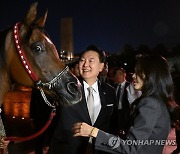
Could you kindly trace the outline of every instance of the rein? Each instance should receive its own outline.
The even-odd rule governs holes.
[[[35,138],[40,135],[44,132],[45,132],[45,131],[49,126],[51,123],[53,119],[56,114],[56,110],[57,109],[53,108],[50,115],[48,120],[44,126],[43,128],[42,126],[42,129],[32,135],[24,137],[5,137],[4,140],[6,141],[15,142],[13,143],[17,142],[15,143],[20,142],[27,141],[32,139]],[[5,149],[1,149],[1,154],[5,154]]]
[[[53,108],[50,115],[48,120],[44,126],[43,126],[41,130],[40,130],[34,134],[26,137],[8,137],[4,138],[5,141],[20,142],[27,141],[32,139],[38,136],[44,132],[48,127],[52,121],[54,117],[56,114],[56,109]]]

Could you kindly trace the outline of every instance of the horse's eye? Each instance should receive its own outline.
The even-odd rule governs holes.
[[[42,50],[41,47],[42,46],[36,46],[36,50],[35,48],[36,52],[40,52]]]
[[[45,51],[44,45],[40,42],[35,42],[37,43],[33,43],[31,47],[32,51],[35,53],[40,53]]]

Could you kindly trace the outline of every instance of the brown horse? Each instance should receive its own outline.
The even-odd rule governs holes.
[[[54,107],[54,104],[51,104],[46,98],[46,94],[50,95],[57,101],[68,105],[77,103],[81,98],[80,84],[76,77],[71,74],[68,69],[60,60],[58,56],[58,53],[54,45],[43,29],[47,15],[47,11],[44,16],[36,20],[37,7],[37,3],[33,3],[30,8],[25,17],[23,21],[18,23],[13,27],[9,28],[0,34],[0,106],[2,105],[4,98],[5,94],[10,90],[13,83],[17,83],[25,86],[32,87],[36,87],[40,90],[45,101],[49,106]],[[4,136],[5,134],[2,123],[0,118],[0,136]]]

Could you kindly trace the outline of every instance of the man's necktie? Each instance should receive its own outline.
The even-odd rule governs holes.
[[[119,103],[121,92],[121,85],[120,83],[117,87],[118,88],[117,95],[117,99],[119,105]]]
[[[87,89],[89,93],[88,92],[87,100],[87,104],[90,117],[92,124],[94,124],[94,101],[93,92],[93,88],[92,87],[88,87]]]

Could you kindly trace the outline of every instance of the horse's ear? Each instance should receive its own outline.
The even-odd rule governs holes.
[[[45,23],[47,18],[48,10],[47,10],[44,15],[44,16],[41,17],[35,21],[35,25],[36,24],[41,27],[44,27]]]
[[[36,17],[37,11],[37,4],[39,3],[35,2],[37,3],[33,3],[30,7],[30,8],[25,17],[23,23],[26,25],[24,26],[28,26],[29,27],[34,21]]]

